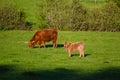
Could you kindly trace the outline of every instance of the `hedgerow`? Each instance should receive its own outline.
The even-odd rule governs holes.
[[[37,7],[39,7],[38,12],[39,10],[39,19],[41,26],[40,28],[44,26],[44,28],[49,27],[55,27],[61,30],[70,30],[77,31],[81,30],[88,31],[88,30],[95,31],[110,31],[114,32],[116,31],[120,31],[120,8],[113,2],[109,2],[104,5],[101,7],[95,8],[91,10],[90,9],[85,7],[80,1],[81,0],[71,0],[71,3],[66,3],[67,0],[60,0],[62,1],[56,0],[45,0],[46,2],[46,4],[41,4]]]
[[[28,29],[28,27],[26,25],[25,19],[25,15],[24,11],[16,6],[16,5],[9,2],[8,2],[4,3],[4,4],[0,6],[0,30],[6,30],[21,29]]]

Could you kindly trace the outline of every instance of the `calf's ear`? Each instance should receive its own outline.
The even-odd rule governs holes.
[[[70,43],[66,44],[69,45],[70,45]]]

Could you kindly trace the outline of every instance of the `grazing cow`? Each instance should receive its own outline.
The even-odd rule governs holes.
[[[68,53],[69,57],[71,57],[72,50],[73,51],[79,51],[80,55],[80,57],[84,57],[84,43],[82,42],[76,42],[74,43],[66,42],[65,41],[64,46],[66,49]]]
[[[57,47],[57,33],[58,35],[57,29],[45,29],[37,31],[29,42],[29,47],[33,48],[35,44],[39,45],[39,48],[41,44],[43,44],[45,49],[46,45],[45,47],[45,42],[53,41],[51,42],[53,42],[53,46],[54,48]]]

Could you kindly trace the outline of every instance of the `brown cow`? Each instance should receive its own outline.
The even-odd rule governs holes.
[[[72,51],[79,51],[80,53],[80,57],[84,57],[84,43],[82,42],[76,42],[74,43],[66,42],[65,41],[64,46],[66,49],[69,55],[70,58],[71,56]]]
[[[53,41],[51,42],[53,42],[53,46],[54,48],[57,47],[57,33],[58,35],[57,29],[45,29],[37,31],[29,42],[29,47],[33,48],[35,44],[39,45],[39,48],[41,44],[44,44],[44,49],[46,46],[45,47],[45,42]]]

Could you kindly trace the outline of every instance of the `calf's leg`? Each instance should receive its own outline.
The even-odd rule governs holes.
[[[78,52],[80,52],[80,56],[78,57],[84,57],[84,49],[82,49]]]

